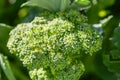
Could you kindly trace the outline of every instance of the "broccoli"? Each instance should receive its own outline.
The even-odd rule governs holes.
[[[98,32],[93,29],[92,29],[90,25],[86,23],[87,19],[87,18],[76,10],[70,9],[63,12],[59,12],[53,13],[46,10],[41,12],[40,16],[39,17],[35,17],[34,20],[28,23],[21,23],[10,32],[10,37],[7,45],[11,53],[16,54],[26,67],[28,68],[30,76],[32,80],[79,80],[80,76],[84,73],[85,69],[82,59],[87,55],[91,55],[97,51],[101,49],[101,40],[102,40]]]
[[[36,17],[33,21],[29,23],[25,23],[19,24],[16,28],[12,30],[10,34],[10,38],[8,42],[8,49],[9,47],[11,53],[14,53],[19,56],[20,59],[23,63],[30,71],[30,75],[33,80],[78,80],[84,71],[84,66],[82,62],[81,63],[81,58],[82,58],[84,54],[88,54],[92,55],[92,54],[100,49],[101,43],[101,39],[98,33],[90,27],[87,23],[84,23],[78,22],[82,24],[81,25],[77,25],[67,19],[68,20],[65,20],[59,17],[52,20],[45,19],[44,17]],[[85,17],[83,16],[81,15],[81,17]]]

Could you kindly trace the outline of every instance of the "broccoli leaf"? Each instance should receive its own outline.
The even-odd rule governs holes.
[[[120,74],[120,45],[119,47],[120,43],[120,27],[117,27],[114,32],[113,36],[111,40],[112,41],[114,45],[114,49],[111,50],[109,55],[107,55],[107,54],[103,56],[103,60],[105,65],[107,66],[109,70],[115,73]]]
[[[86,6],[90,4],[90,1],[88,0],[74,0],[77,2],[81,5]]]
[[[6,53],[7,49],[6,45],[9,37],[9,33],[11,30],[13,28],[5,24],[0,24],[0,52],[5,53]]]
[[[27,2],[21,5],[24,6],[35,6],[40,7],[46,9],[50,11],[56,11],[54,12],[58,11],[62,11],[66,9],[69,5],[70,4],[70,0],[31,0]]]
[[[9,80],[16,80],[14,76],[10,67],[10,65],[6,57],[4,56],[0,53],[0,65],[2,68],[2,69]]]

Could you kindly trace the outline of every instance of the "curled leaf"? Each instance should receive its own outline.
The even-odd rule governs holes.
[[[9,80],[16,80],[14,76],[10,67],[10,65],[6,57],[1,54],[0,55],[0,65],[2,68],[2,69]]]

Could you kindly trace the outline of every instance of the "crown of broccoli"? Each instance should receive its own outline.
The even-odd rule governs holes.
[[[83,73],[85,69],[84,70],[84,66],[81,60],[82,59],[88,54],[89,55],[91,55],[97,51],[101,49],[101,38],[99,34],[86,23],[85,24],[86,19],[83,15],[79,15],[77,11],[75,11],[77,12],[71,11],[75,13],[73,14],[69,12],[65,15],[60,13],[57,13],[47,18],[41,14],[43,16],[41,17],[36,17],[32,22],[28,23],[24,23],[20,24],[14,29],[10,32],[10,38],[7,45],[11,53],[15,53],[20,59],[27,68],[28,68],[30,76],[32,79],[33,80],[78,80]],[[77,18],[72,18],[75,17]]]

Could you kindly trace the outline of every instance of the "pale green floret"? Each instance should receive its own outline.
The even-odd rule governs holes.
[[[79,80],[80,77],[83,73],[85,69],[83,63],[81,62],[81,58],[83,58],[85,54],[91,55],[97,51],[101,49],[101,39],[98,33],[94,30],[86,23],[81,23],[82,21],[78,22],[80,23],[79,26],[77,21],[75,25],[70,18],[70,20],[58,17],[57,19],[57,17],[51,20],[49,20],[43,17],[36,17],[32,22],[28,23],[19,24],[16,28],[12,30],[10,34],[10,38],[7,45],[11,53],[15,53],[20,59],[27,68],[28,68],[30,76],[32,79],[33,80]]]

